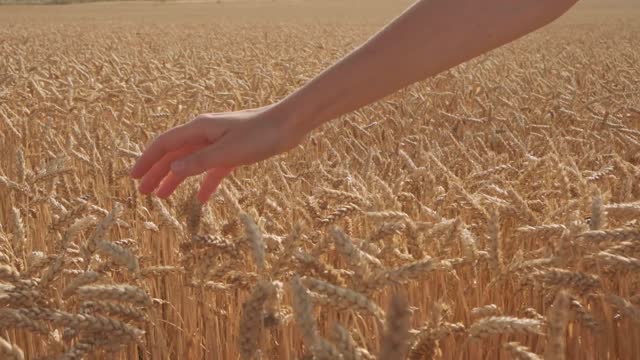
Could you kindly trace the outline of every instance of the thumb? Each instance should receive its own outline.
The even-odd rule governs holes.
[[[255,152],[261,152],[260,143],[240,133],[238,137],[233,134],[228,134],[218,141],[183,158],[172,163],[171,168],[172,172],[179,176],[187,177],[199,174],[214,168],[231,168],[255,162]],[[251,145],[247,144],[251,141]]]
[[[213,144],[180,159],[175,161],[171,164],[171,171],[179,177],[187,177],[200,174],[210,169],[218,167],[219,157],[219,148],[218,144]]]

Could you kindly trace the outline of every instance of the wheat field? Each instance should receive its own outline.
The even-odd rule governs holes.
[[[640,23],[640,8],[631,2],[586,0],[552,26],[321,127],[291,153],[235,171],[207,205],[194,201],[195,178],[167,201],[140,195],[127,172],[148,141],[163,131],[203,112],[237,110],[276,102],[363,41],[407,5],[408,1],[303,1],[196,3],[145,3],[0,7],[0,359],[11,359],[635,359],[640,355]]]

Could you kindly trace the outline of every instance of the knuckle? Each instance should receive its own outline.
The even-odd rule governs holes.
[[[191,124],[196,125],[203,125],[203,124],[211,122],[212,118],[213,117],[209,114],[201,114],[197,116],[191,121]]]
[[[167,133],[163,133],[161,134],[156,136],[152,143],[154,145],[160,148],[161,149],[165,149],[168,138],[167,140]]]

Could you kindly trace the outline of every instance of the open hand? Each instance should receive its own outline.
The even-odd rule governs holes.
[[[235,167],[254,163],[289,150],[299,144],[301,137],[295,135],[287,126],[287,116],[274,105],[261,108],[229,113],[212,113],[200,115],[188,123],[171,129],[156,137],[148,146],[131,170],[131,177],[138,179],[142,179],[138,189],[143,193],[148,194],[156,190],[156,195],[162,198],[169,197],[186,178],[206,172],[197,197],[200,202],[206,202],[215,191],[221,182]]]

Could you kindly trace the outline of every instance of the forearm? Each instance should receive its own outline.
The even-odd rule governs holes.
[[[417,81],[425,79],[516,39],[551,22],[571,7],[578,0],[421,0],[363,45],[282,101],[282,106],[293,111],[292,124],[297,130],[305,133],[325,122],[375,101]]]

